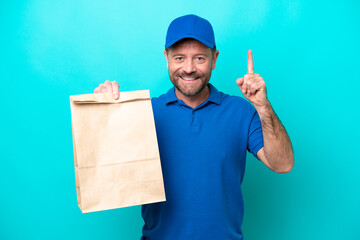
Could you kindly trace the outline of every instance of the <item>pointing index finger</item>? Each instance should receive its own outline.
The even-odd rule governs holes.
[[[254,73],[254,66],[253,61],[252,50],[249,50],[248,53],[248,73]]]

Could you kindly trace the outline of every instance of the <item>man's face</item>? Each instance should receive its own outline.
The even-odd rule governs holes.
[[[164,49],[164,54],[166,58],[169,72],[169,76],[172,82],[178,91],[187,97],[191,97],[195,96],[205,89],[211,77],[211,71],[215,68],[215,64],[218,56],[218,50],[215,52],[198,41],[193,39],[184,39],[172,46],[167,53]]]

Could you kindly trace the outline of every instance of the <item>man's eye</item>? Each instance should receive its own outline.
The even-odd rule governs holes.
[[[177,57],[176,60],[178,61],[182,61],[183,59],[183,57]]]
[[[202,57],[197,57],[196,59],[199,61],[203,61],[206,60]]]

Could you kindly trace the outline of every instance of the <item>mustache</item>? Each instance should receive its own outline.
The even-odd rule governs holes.
[[[192,73],[191,74],[185,73],[180,73],[176,75],[179,77],[185,78],[183,77],[190,78],[197,78],[202,77],[198,74]]]

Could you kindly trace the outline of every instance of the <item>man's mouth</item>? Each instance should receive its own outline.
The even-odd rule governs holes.
[[[194,81],[200,79],[198,77],[194,78],[196,77],[185,77],[179,76],[182,80],[187,81]]]

